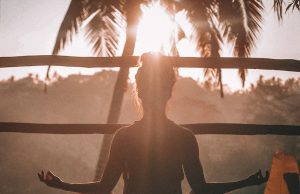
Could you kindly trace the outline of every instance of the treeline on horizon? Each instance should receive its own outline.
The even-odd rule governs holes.
[[[300,79],[289,79],[284,81],[277,78],[267,79],[261,78],[250,88],[243,92],[225,93],[225,99],[220,98],[218,88],[211,79],[199,84],[193,79],[179,77],[174,89],[167,111],[170,118],[178,123],[207,123],[211,122],[222,123],[244,123],[300,125]],[[47,94],[43,92],[44,84],[37,76],[33,75],[17,80],[11,79],[0,81],[0,122],[66,123],[105,123],[109,108],[113,87],[118,74],[114,71],[107,70],[91,75],[71,75],[64,78],[55,73],[52,78],[53,82],[49,85]],[[46,135],[1,133],[0,138],[0,179],[2,183],[0,187],[0,193],[66,193],[61,191],[50,189],[39,183],[35,173],[42,169],[50,169],[67,181],[82,182],[92,181],[101,144],[102,135]],[[200,157],[208,181],[232,181],[245,178],[259,169],[266,170],[270,168],[273,153],[278,150],[295,155],[298,161],[300,156],[299,148],[300,142],[298,137],[286,136],[254,136],[202,135],[197,137],[200,151]],[[134,84],[129,84],[125,96],[119,123],[131,123],[139,119],[141,112],[134,90]],[[263,193],[264,186],[259,186],[236,191],[231,193]],[[185,181],[183,186],[185,194],[190,190]],[[117,186],[116,193],[121,193],[121,186]]]

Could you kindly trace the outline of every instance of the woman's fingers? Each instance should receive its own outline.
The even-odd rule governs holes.
[[[40,181],[45,182],[44,171],[41,171],[41,173],[38,173],[38,178],[39,176]]]
[[[46,180],[51,181],[52,181],[54,177],[53,172],[52,174],[49,170],[46,175]]]
[[[44,171],[41,171],[41,173],[38,173],[38,177],[40,180],[40,181],[44,182],[48,182],[53,180],[54,178],[54,176],[52,172],[48,171],[46,175],[45,175]]]
[[[47,186],[54,187],[58,188],[61,183],[62,182],[60,178],[54,175],[51,171],[47,171],[46,175],[44,172],[44,171],[39,172],[41,173],[37,173],[38,177],[42,183],[43,181]]]
[[[39,173],[37,173],[38,177],[40,180],[41,181],[43,181],[43,178],[41,174]]]
[[[50,171],[48,171],[47,174],[53,177],[55,177],[55,175]]]
[[[261,184],[262,183],[266,182],[269,178],[269,171],[266,171],[265,177],[264,175],[263,177],[261,170],[260,169],[256,175],[257,175],[257,178],[260,182],[261,180]]]
[[[258,173],[258,179],[261,180],[263,179],[262,173],[260,168],[259,170]]]
[[[251,185],[258,185],[264,183],[268,180],[269,176],[269,172],[267,171],[266,170],[266,175],[264,176],[263,177],[262,172],[263,171],[259,170],[254,174],[252,175],[248,178],[250,186]]]

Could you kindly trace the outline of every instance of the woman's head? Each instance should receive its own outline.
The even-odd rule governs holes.
[[[157,54],[146,53],[141,56],[141,62],[142,66],[139,68],[137,73],[135,77],[136,79],[136,87],[139,99],[141,99],[144,111],[150,111],[150,109],[155,112],[157,110],[165,109],[165,105],[170,98],[172,93],[172,89],[175,83],[176,79],[176,75],[173,68],[171,64],[167,63],[163,63],[162,56]]]

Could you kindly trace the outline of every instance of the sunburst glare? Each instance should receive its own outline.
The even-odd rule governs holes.
[[[165,54],[168,54],[172,47],[171,42],[174,36],[175,26],[170,15],[167,14],[165,9],[158,3],[160,2],[156,2],[149,5],[144,5],[141,7],[143,14],[138,27],[137,40],[134,55],[140,55],[143,53],[152,51],[157,52],[161,52]]]

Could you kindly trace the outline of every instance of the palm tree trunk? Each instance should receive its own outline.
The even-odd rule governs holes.
[[[117,123],[119,118],[120,113],[121,111],[123,98],[127,88],[127,83],[129,71],[129,67],[120,67],[117,80],[115,85],[111,102],[110,109],[107,120],[107,123]],[[95,181],[100,179],[102,175],[106,165],[108,158],[110,148],[113,136],[114,135],[104,135],[103,138],[100,153],[97,164],[95,176]],[[122,56],[128,56],[133,55],[136,40],[137,28],[136,28],[138,21],[137,19],[134,20],[127,20],[127,24],[126,35],[127,35],[125,44]]]

